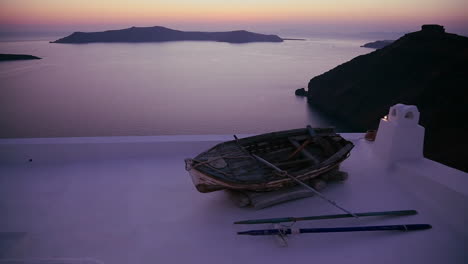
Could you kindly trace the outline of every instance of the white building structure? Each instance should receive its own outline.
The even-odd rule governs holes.
[[[374,152],[388,165],[394,164],[395,162],[405,160],[418,160],[423,158],[424,134],[424,128],[418,124],[420,114],[416,106],[410,105],[398,104],[391,107],[388,115],[381,119],[374,148]]]

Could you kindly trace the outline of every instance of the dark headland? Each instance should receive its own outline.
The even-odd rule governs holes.
[[[182,31],[170,29],[165,27],[156,26],[154,27],[134,27],[118,30],[112,30],[100,32],[75,32],[68,36],[52,42],[53,43],[85,43],[108,42],[155,42],[178,41],[212,41],[234,43],[265,42],[281,42],[284,40],[276,35],[268,35],[250,32],[243,30],[223,32],[208,32]]]
[[[28,60],[41,59],[41,58],[34,56],[30,55],[18,54],[0,54],[0,61],[6,61],[23,60]]]
[[[359,56],[321,75],[312,78],[308,85],[308,102],[316,108],[335,117],[353,125],[356,130],[364,131],[377,128],[379,119],[388,113],[389,106],[399,103],[416,105],[421,113],[420,124],[426,128],[424,155],[428,158],[468,172],[467,152],[468,144],[464,138],[468,133],[468,125],[466,121],[468,114],[468,37],[446,33],[443,27],[438,25],[424,25],[420,31],[407,34],[389,45],[365,55]]]
[[[380,49],[384,47],[389,45],[395,41],[393,40],[377,40],[379,41],[370,42],[363,45],[361,47],[377,49]]]

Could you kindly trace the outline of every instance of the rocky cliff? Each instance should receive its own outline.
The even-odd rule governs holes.
[[[407,34],[391,44],[366,55],[359,56],[329,71],[310,80],[308,87],[308,102],[319,109],[353,125],[355,130],[365,131],[366,129],[377,128],[379,118],[387,114],[389,107],[397,103],[412,104],[418,107],[421,113],[420,123],[426,128],[425,151],[426,157],[463,170],[468,171],[467,153],[468,145],[463,137],[468,135],[468,124],[465,119],[468,114],[468,38],[445,32],[442,26],[434,25],[424,25],[421,31]]]

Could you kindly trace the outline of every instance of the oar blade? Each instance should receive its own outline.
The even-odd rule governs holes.
[[[431,229],[433,227],[429,224],[412,224],[410,225],[405,225],[406,229],[406,230],[410,231],[421,230]]]

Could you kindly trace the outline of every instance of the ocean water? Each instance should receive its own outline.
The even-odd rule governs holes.
[[[305,99],[294,95],[295,89],[307,86],[311,78],[355,57],[373,51],[358,47],[369,40],[341,39],[309,39],[305,41],[286,41],[282,43],[263,43],[233,44],[212,42],[120,43],[72,44],[53,44],[46,41],[14,41],[0,42],[0,53],[30,54],[44,58],[40,60],[0,62],[0,138],[39,137],[124,136],[133,135],[214,134],[259,133],[307,126],[340,126],[308,106]]]

